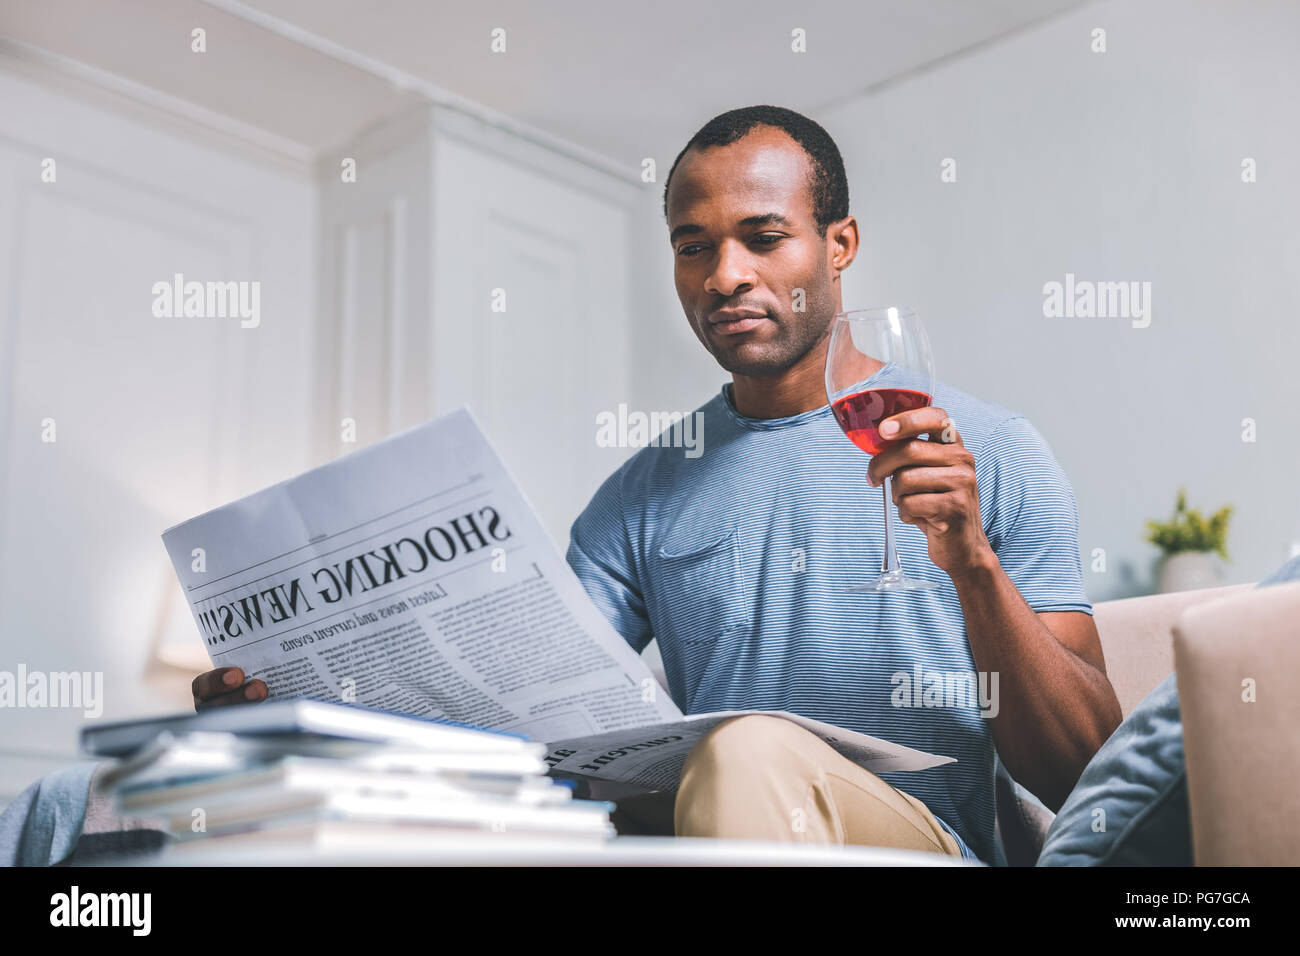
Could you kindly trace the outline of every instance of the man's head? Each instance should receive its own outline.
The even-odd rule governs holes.
[[[852,262],[858,243],[856,223],[848,214],[848,188],[842,160],[833,140],[820,125],[793,111],[773,106],[759,106],[725,112],[699,129],[676,159],[665,186],[664,208],[674,252],[675,280],[679,299],[695,333],[723,368],[735,374],[754,377],[780,375],[804,358],[824,339],[831,319],[840,307],[839,274]]]

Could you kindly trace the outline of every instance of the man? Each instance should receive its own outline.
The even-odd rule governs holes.
[[[694,459],[671,447],[646,447],[608,478],[573,525],[567,559],[596,604],[637,651],[657,637],[673,699],[688,713],[729,709],[787,710],[958,760],[925,771],[870,774],[810,734],[779,718],[745,717],[720,724],[690,754],[673,807],[677,834],[859,843],[1003,860],[993,834],[995,760],[1054,810],[1064,801],[1088,761],[1121,720],[1082,583],[1073,490],[1042,438],[1023,416],[937,383],[932,406],[892,416],[881,428],[897,445],[868,459],[842,435],[827,404],[823,373],[831,318],[842,309],[840,275],[855,260],[859,239],[839,150],[821,126],[790,110],[764,106],[722,113],[693,136],[668,174],[664,201],[679,299],[694,333],[733,379],[703,408],[704,454]],[[942,584],[936,590],[852,595],[845,589],[878,569],[885,528],[882,503],[862,483],[863,465],[872,488],[890,474],[900,519],[899,557],[909,572]],[[977,673],[997,697],[987,709],[900,691],[906,684]],[[202,704],[265,697],[265,686],[239,687],[243,674],[214,671],[195,680],[195,697]]]
[[[696,335],[733,380],[703,408],[704,455],[689,459],[677,448],[646,448],[607,480],[573,527],[568,559],[596,602],[635,649],[658,637],[672,696],[684,710],[784,709],[958,759],[958,763],[914,773],[868,774],[801,729],[772,718],[743,718],[721,726],[692,752],[674,808],[677,833],[864,842],[953,853],[952,829],[982,860],[993,861],[995,751],[1016,779],[1055,809],[1121,718],[1081,580],[1073,492],[1044,441],[1023,417],[939,384],[934,406],[894,416],[898,446],[871,458],[866,472],[874,487],[888,474],[903,523],[898,546],[907,571],[944,584],[934,591],[847,595],[846,587],[878,570],[884,533],[881,501],[860,482],[866,459],[841,433],[826,402],[824,372],[830,321],[841,308],[841,275],[855,257],[859,240],[839,151],[822,127],[789,110],[759,106],[721,114],[692,137],[667,178],[665,203],[678,297]],[[996,716],[987,719],[972,707],[912,707],[915,697],[894,692],[920,674],[997,674]]]

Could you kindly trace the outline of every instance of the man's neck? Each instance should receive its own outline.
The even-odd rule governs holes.
[[[737,411],[746,417],[758,419],[772,419],[788,417],[821,408],[827,404],[825,381],[825,365],[829,335],[790,368],[774,376],[749,376],[733,373],[732,399]]]

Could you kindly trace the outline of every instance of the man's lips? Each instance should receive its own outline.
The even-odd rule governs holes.
[[[767,320],[766,312],[744,309],[737,310],[718,310],[711,315],[709,321],[711,327],[719,333],[725,335],[736,334],[752,330]]]

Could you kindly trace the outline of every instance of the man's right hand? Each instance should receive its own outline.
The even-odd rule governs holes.
[[[192,684],[192,691],[196,712],[212,707],[262,701],[268,697],[268,688],[264,681],[257,679],[245,683],[245,675],[241,668],[231,666],[218,668],[204,673],[195,678]]]

